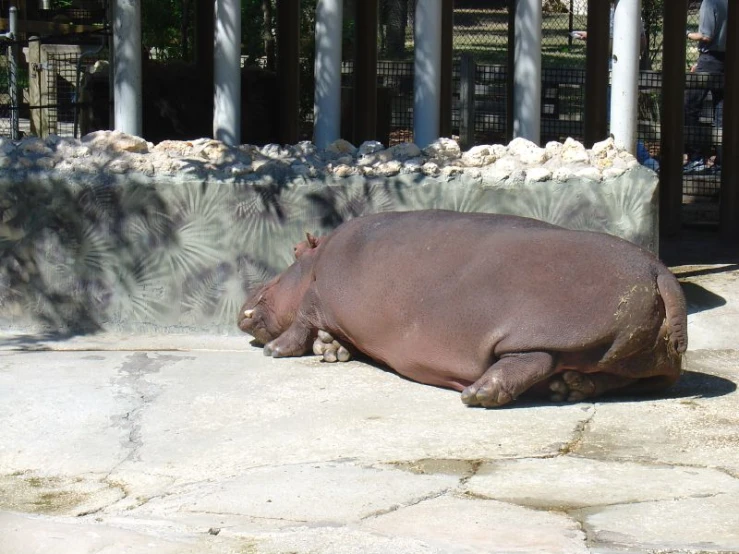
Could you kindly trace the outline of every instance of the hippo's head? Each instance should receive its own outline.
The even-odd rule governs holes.
[[[238,326],[242,331],[251,335],[259,344],[265,344],[278,337],[290,324],[284,323],[275,311],[275,294],[279,295],[280,281],[279,275],[267,283],[263,285],[248,297],[241,309],[238,318]]]
[[[310,255],[321,241],[308,234],[308,240],[300,243],[294,248],[296,261],[284,271],[249,295],[238,316],[238,327],[255,338],[258,343],[265,344],[280,336],[292,323],[301,304],[304,294],[310,283],[310,277],[316,256]]]

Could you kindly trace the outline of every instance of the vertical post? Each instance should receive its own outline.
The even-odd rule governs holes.
[[[280,94],[278,100],[280,104],[279,111],[279,139],[282,144],[295,144],[299,138],[299,128],[300,38],[300,0],[277,0],[277,68]]]
[[[508,9],[507,60],[506,83],[506,139],[509,143],[513,138],[514,118],[514,102],[515,86],[514,82],[515,46],[516,34],[515,23],[516,19],[515,17],[517,0],[508,0]]]
[[[611,130],[617,145],[633,154],[636,154],[637,130],[638,88],[640,50],[640,22],[641,0],[617,0],[615,5],[614,20],[612,65],[613,77],[611,100]]]
[[[138,136],[142,135],[142,66],[141,33],[141,5],[140,0],[115,0],[114,7],[113,35],[114,59],[113,81],[114,101],[114,128],[119,131]]]
[[[569,4],[568,21],[568,46],[571,48],[573,44],[573,40],[572,33],[574,29],[574,0],[570,0]]]
[[[475,142],[475,74],[476,70],[473,56],[466,52],[462,54],[460,64],[460,139],[462,148],[466,150],[473,146]]]
[[[32,133],[39,137],[45,137],[48,133],[48,127],[45,123],[44,110],[42,107],[42,84],[45,78],[45,74],[41,58],[41,45],[39,37],[30,37],[27,59],[29,66],[29,91],[30,113],[31,119],[30,124]]]
[[[730,1],[728,7],[727,26],[728,32],[726,48],[725,85],[724,115],[723,120],[722,173],[720,195],[720,231],[721,239],[734,244],[739,243],[739,103],[738,99],[739,93],[739,7],[735,1]]]
[[[414,142],[422,148],[427,146],[439,138],[440,123],[441,55],[441,28],[442,12],[440,0],[417,0],[414,24],[415,47],[414,56]]]
[[[215,0],[214,82],[214,98],[213,137],[229,145],[239,145],[241,136],[241,2],[237,0]]]
[[[541,92],[542,4],[541,0],[516,0],[515,16],[514,89],[514,108],[513,137],[522,137],[538,144],[540,142]]]
[[[441,60],[440,105],[440,122],[439,135],[445,137],[450,137],[452,133],[452,105],[453,49],[454,13],[454,0],[441,0],[442,4],[442,16],[441,27],[442,31],[441,40]]]
[[[359,144],[367,140],[375,140],[377,136],[377,44],[379,9],[379,0],[360,0],[356,5],[355,21],[356,39],[354,58],[353,127],[354,133],[353,142]]]
[[[684,104],[686,48],[685,30],[687,25],[688,0],[674,0],[669,3],[665,3],[663,17],[663,69],[660,152],[661,153],[659,198],[660,204],[660,233],[665,236],[675,235],[680,231],[681,223],[683,174],[682,170],[684,147]]]
[[[608,109],[609,53],[610,43],[609,18],[610,14],[609,3],[602,0],[588,0],[586,64],[585,105],[584,137],[586,146],[590,147],[596,142],[604,139],[608,134]]]
[[[19,140],[20,136],[19,125],[19,95],[17,75],[18,75],[18,62],[19,46],[17,41],[18,33],[18,11],[16,6],[11,6],[9,10],[9,37],[12,42],[8,48],[9,70],[9,90],[11,113],[10,111],[11,137],[12,140]]]
[[[341,109],[341,79],[343,0],[318,0],[316,8],[315,49],[315,62],[314,71],[315,85],[314,108],[314,143],[320,148],[324,148],[340,137]]]

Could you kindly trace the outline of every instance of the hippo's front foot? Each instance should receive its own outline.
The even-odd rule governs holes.
[[[310,331],[304,326],[295,321],[284,333],[277,338],[267,343],[264,347],[263,352],[265,356],[270,356],[275,358],[301,356],[308,352],[310,344]]]
[[[346,362],[350,360],[352,356],[349,350],[333,338],[334,337],[325,331],[320,330],[313,344],[313,351],[315,355],[322,356],[323,361],[330,363],[341,362]]]

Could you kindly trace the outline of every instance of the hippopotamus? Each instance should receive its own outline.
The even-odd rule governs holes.
[[[670,386],[680,377],[682,355],[687,349],[686,302],[678,281],[658,257],[625,240],[604,233],[570,230],[533,219],[508,215],[429,210],[373,214],[349,220],[319,239],[310,235],[295,247],[295,262],[248,297],[239,314],[238,327],[264,346],[264,354],[278,358],[324,352],[328,344],[329,361],[349,359],[348,353],[360,353],[411,380],[460,391],[463,402],[470,406],[495,407],[506,405],[525,393],[558,401],[580,401],[608,393],[652,393]]]

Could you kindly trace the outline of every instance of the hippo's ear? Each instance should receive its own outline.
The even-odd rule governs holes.
[[[311,248],[316,248],[318,245],[319,241],[320,240],[309,232],[306,232],[306,237],[308,244]]]

